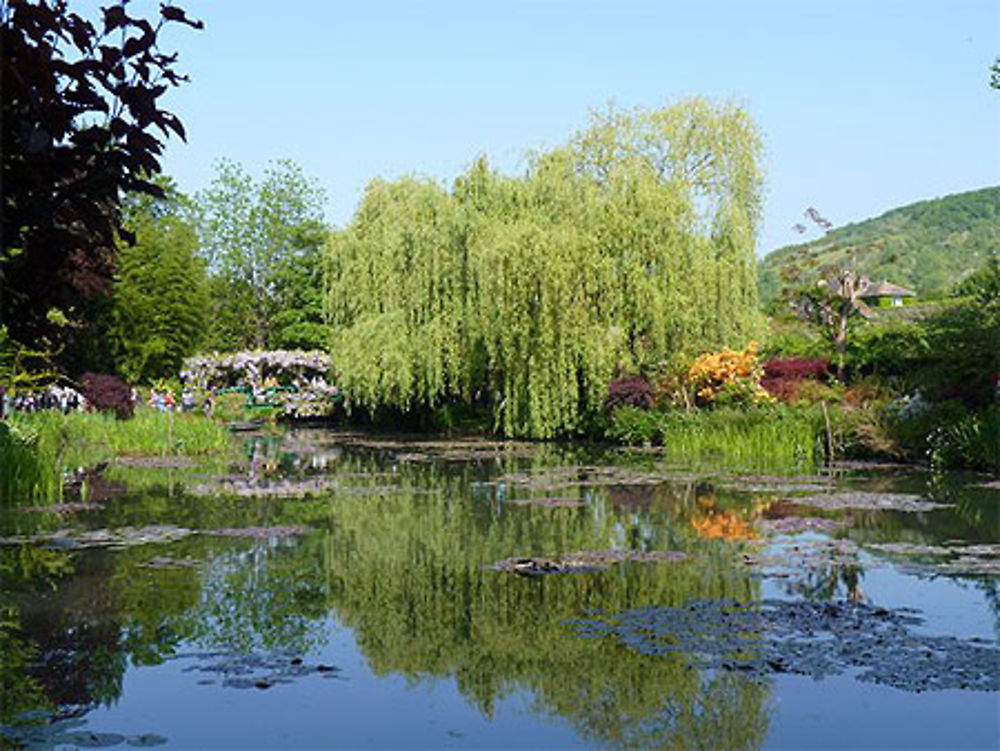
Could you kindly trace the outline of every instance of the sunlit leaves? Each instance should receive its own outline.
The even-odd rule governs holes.
[[[584,413],[601,408],[611,377],[654,365],[678,351],[694,352],[727,344],[744,344],[757,327],[754,246],[759,207],[758,134],[740,109],[695,100],[653,112],[638,110],[594,115],[591,127],[560,148],[536,156],[523,179],[500,176],[479,159],[447,192],[438,185],[409,178],[392,183],[374,181],[350,226],[332,240],[329,256],[329,311],[334,337],[333,354],[349,399],[372,410],[384,405],[407,409],[458,399],[492,404],[498,427],[508,434],[547,437],[574,431]]]

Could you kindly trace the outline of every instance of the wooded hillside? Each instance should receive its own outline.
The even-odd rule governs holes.
[[[1000,187],[991,187],[915,203],[891,210],[878,217],[838,228],[811,242],[777,249],[764,258],[760,267],[761,295],[764,301],[773,299],[779,294],[783,281],[791,277],[819,276],[825,267],[841,266],[849,262],[852,254],[860,272],[874,279],[886,279],[915,290],[922,298],[945,293],[955,284],[982,266],[990,252],[1000,249]]]

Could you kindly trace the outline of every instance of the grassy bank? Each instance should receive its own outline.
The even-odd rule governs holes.
[[[218,423],[195,414],[170,414],[141,409],[129,420],[119,420],[105,413],[72,413],[44,412],[29,414],[16,414],[0,425],[0,503],[55,499],[61,495],[61,479],[64,472],[120,456],[203,455],[228,451],[233,445],[229,431]]]

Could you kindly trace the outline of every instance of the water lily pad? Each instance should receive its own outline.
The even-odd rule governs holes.
[[[959,541],[951,541],[944,545],[917,544],[900,542],[871,544],[867,547],[895,557],[904,558],[903,569],[918,574],[963,575],[979,575],[1000,576],[1000,544],[979,543],[975,544],[965,544]]]
[[[775,519],[765,519],[759,522],[757,526],[761,532],[773,534],[795,534],[805,532],[812,532],[833,533],[850,525],[848,520],[837,520],[818,517],[809,517],[789,516]]]
[[[64,503],[40,506],[28,506],[20,507],[19,511],[31,513],[41,513],[66,514],[100,510],[104,508],[104,504],[89,502],[68,502]]]
[[[580,551],[556,557],[513,557],[496,562],[491,568],[495,570],[530,576],[588,572],[605,570],[611,565],[628,561],[649,563],[654,562],[674,562],[684,560],[687,555],[679,551],[632,551],[608,550],[606,551]]]
[[[695,668],[737,671],[760,681],[775,673],[794,673],[820,678],[860,668],[857,678],[909,691],[954,689],[1000,691],[1000,645],[991,641],[927,635],[914,628],[923,625],[915,611],[905,608],[893,610],[861,603],[766,600],[744,604],[725,599],[692,600],[678,608],[652,606],[626,611],[617,615],[583,619],[568,623],[578,635],[590,638],[616,638],[625,645],[644,654],[681,653]]]
[[[137,568],[154,568],[152,569],[185,567],[190,568],[196,567],[200,565],[200,561],[189,559],[180,559],[163,556],[157,556],[145,562],[136,564]]]
[[[184,668],[182,672],[201,672],[219,675],[223,687],[246,690],[253,689],[263,691],[310,676],[326,677],[340,673],[340,668],[324,663],[310,664],[300,657],[281,653],[198,653],[176,655],[170,659],[196,659],[195,663]],[[198,680],[197,684],[204,684],[206,680]]]
[[[308,527],[293,525],[283,525],[285,526],[253,527],[223,528],[206,530],[201,530],[200,534],[215,536],[240,537],[246,538],[263,539],[294,536],[307,534],[313,531]]]
[[[42,544],[49,548],[67,550],[99,548],[119,549],[144,544],[173,542],[193,534],[192,530],[170,525],[153,525],[142,527],[124,527],[112,529],[78,530],[65,529],[36,535],[0,538],[0,545]]]
[[[912,494],[853,491],[844,491],[822,494],[817,494],[795,498],[797,503],[828,510],[855,509],[912,512],[925,512],[948,507],[952,505],[924,499],[920,496]]]
[[[553,508],[576,508],[585,505],[584,501],[578,498],[556,497],[527,497],[525,498],[516,498],[504,500],[504,504],[523,506],[535,506]]]
[[[195,460],[187,456],[169,456],[165,457],[147,456],[135,456],[133,457],[118,457],[113,461],[117,466],[133,468],[185,468],[193,466],[196,464]]]
[[[56,736],[53,740],[60,744],[69,744],[86,748],[96,748],[116,746],[124,743],[126,739],[124,735],[113,733],[98,733],[87,731],[79,731],[81,732],[66,733]]]
[[[127,745],[135,747],[152,747],[166,744],[169,740],[165,737],[151,732],[137,735],[127,736],[126,741]]]

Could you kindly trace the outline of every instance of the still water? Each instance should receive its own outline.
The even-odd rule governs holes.
[[[986,477],[938,475],[893,467],[854,467],[783,477],[668,464],[661,455],[521,444],[419,442],[302,430],[277,438],[250,438],[242,460],[209,464],[125,462],[90,480],[82,498],[62,509],[0,511],[0,746],[38,748],[159,746],[181,748],[419,747],[755,749],[778,748],[999,748],[1000,739],[1000,485]]]

